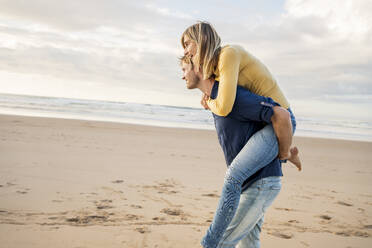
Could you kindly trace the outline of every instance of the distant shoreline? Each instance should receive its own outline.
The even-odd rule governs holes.
[[[84,120],[137,124],[138,125],[157,126],[173,128],[182,128],[208,130],[214,130],[214,121],[211,113],[201,108],[151,104],[97,100],[54,97],[4,94],[0,93],[0,114],[4,114],[24,116],[34,116]],[[297,115],[295,110],[297,123],[296,136],[311,137],[328,138],[340,140],[351,140],[372,142],[372,121],[366,121],[355,119],[336,119],[317,116],[312,117]]]
[[[171,125],[167,125],[167,123],[160,123],[152,122],[152,124],[145,123],[137,120],[130,120],[126,121],[123,119],[119,119],[111,120],[103,118],[99,119],[100,118],[92,118],[80,116],[81,117],[51,116],[47,116],[27,114],[5,114],[0,112],[0,116],[9,117],[13,117],[11,116],[18,117],[35,118],[52,119],[56,119],[76,121],[85,121],[101,123],[109,123],[122,125],[139,126],[161,128],[169,128],[176,129],[191,130],[210,131],[214,132],[214,127],[204,127],[206,128],[200,127],[190,126],[190,127]],[[372,143],[372,141],[366,140],[362,140],[352,139],[333,137],[329,137],[309,135],[303,135],[296,133],[295,137],[310,139],[318,139],[340,141],[362,142],[365,143]]]

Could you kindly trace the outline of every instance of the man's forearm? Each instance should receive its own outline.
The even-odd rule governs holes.
[[[274,131],[276,135],[278,140],[279,152],[278,157],[279,155],[279,159],[285,159],[289,158],[290,154],[290,149],[292,142],[292,126],[289,112],[285,109],[281,107],[277,106],[276,106],[272,109],[274,110],[274,114],[271,119]]]

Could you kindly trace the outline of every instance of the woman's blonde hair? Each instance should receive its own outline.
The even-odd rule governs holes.
[[[207,79],[214,76],[214,71],[217,66],[218,62],[218,58],[220,53],[221,47],[221,40],[219,36],[215,30],[212,25],[206,22],[197,22],[197,23],[187,28],[184,32],[181,37],[181,43],[184,49],[185,47],[184,39],[186,35],[190,39],[196,42],[197,48],[197,52],[193,58],[193,62],[197,69],[202,68],[203,78]]]

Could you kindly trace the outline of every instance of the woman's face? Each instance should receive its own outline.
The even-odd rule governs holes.
[[[185,47],[184,50],[184,54],[185,56],[189,56],[193,57],[196,53],[197,51],[197,47],[196,42],[192,40],[186,35],[185,35],[184,39],[184,43]]]

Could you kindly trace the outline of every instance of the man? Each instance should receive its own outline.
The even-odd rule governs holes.
[[[234,247],[238,244],[240,248],[256,247],[260,247],[259,237],[266,209],[270,206],[278,194],[281,188],[281,178],[282,174],[280,161],[275,159],[244,181],[238,207],[229,225],[215,244],[213,238],[205,236],[201,244],[205,247]],[[252,135],[263,127],[263,123],[269,123],[283,113],[283,109],[269,98],[258,96],[239,86],[238,86],[235,103],[231,112],[228,116],[223,117],[213,114],[216,129],[219,141],[224,153],[227,165],[231,164]],[[201,71],[197,72],[193,66],[192,61],[186,57],[181,58],[181,64],[183,72],[183,78],[186,82],[187,88],[192,89],[199,88],[203,93],[207,93],[212,99],[216,98],[218,91],[218,83],[211,79],[203,80]],[[217,225],[220,223],[212,223],[212,224]]]

